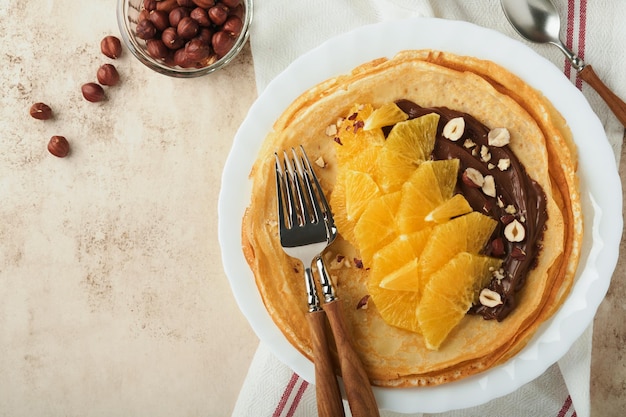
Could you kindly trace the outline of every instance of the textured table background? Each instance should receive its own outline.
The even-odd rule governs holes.
[[[5,0],[0,4],[0,132],[0,343],[0,416],[229,416],[258,341],[237,307],[222,269],[217,234],[217,202],[222,169],[234,135],[256,95],[252,60],[248,47],[228,68],[207,77],[189,80],[172,79],[149,71],[126,51],[120,59],[113,61],[99,53],[99,40],[107,34],[119,35],[115,18],[116,0],[93,0],[83,7],[70,0],[23,1]],[[620,259],[609,293],[600,308],[595,323],[592,369],[592,416],[619,415],[626,405],[626,364],[622,357],[626,340],[624,259]],[[121,76],[121,85],[107,89],[108,100],[97,104],[85,102],[79,90],[82,83],[94,81],[97,68],[106,62],[116,64]],[[50,135],[66,135],[73,151],[65,160],[52,157],[45,148]],[[56,118],[44,122],[32,119],[27,110],[37,100],[52,106]],[[626,177],[626,159],[622,156],[621,177]]]

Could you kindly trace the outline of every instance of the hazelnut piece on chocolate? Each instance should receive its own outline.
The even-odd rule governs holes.
[[[460,139],[464,133],[465,127],[465,121],[463,117],[458,117],[450,120],[444,127],[442,132],[444,137],[452,141],[456,141]]]
[[[504,230],[504,235],[507,240],[511,242],[522,242],[525,238],[525,229],[523,225],[516,219],[511,222],[507,224]]]
[[[495,307],[499,305],[503,304],[500,294],[487,288],[483,288],[480,293],[479,300],[481,304],[487,307]]]
[[[478,170],[474,168],[469,167],[462,173],[462,179],[465,184],[471,187],[475,188],[479,188],[484,185],[485,179],[482,174]]]
[[[495,181],[493,176],[492,175],[488,175],[484,177],[484,182],[481,188],[484,194],[491,197],[495,197],[496,195]]]

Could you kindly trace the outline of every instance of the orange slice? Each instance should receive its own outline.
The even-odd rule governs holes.
[[[427,217],[436,209],[452,197],[456,183],[459,159],[426,161],[417,168],[401,188],[402,196],[400,206],[398,210],[398,228],[403,233],[411,233],[422,229],[431,225]],[[466,212],[464,206],[456,215]],[[440,216],[435,213],[431,216]]]
[[[399,108],[395,103],[391,102],[392,103],[387,103],[374,110],[365,121],[363,129],[366,131],[373,129],[383,128],[382,127],[395,125],[396,123],[404,121],[408,119],[408,115]]]
[[[339,231],[345,239],[354,244],[355,242],[354,228],[358,220],[367,206],[371,199],[376,198],[380,195],[380,191],[377,185],[369,174],[363,172],[352,170],[340,170],[337,175],[335,187],[331,195],[330,201],[336,225]]]
[[[400,202],[400,192],[390,194],[386,194],[370,200],[355,226],[354,230],[356,242],[361,254],[362,259],[365,264],[371,265],[374,253],[393,240],[398,236],[396,229],[395,222],[396,213]]]
[[[440,115],[433,113],[421,117],[397,123],[391,130],[377,160],[377,174],[376,179],[384,192],[393,192],[399,189],[421,163],[429,159],[434,146],[436,131]]]
[[[423,295],[417,309],[417,315],[419,326],[424,337],[427,348],[433,350],[437,350],[450,333],[465,316],[480,288],[484,287],[491,278],[492,271],[500,266],[501,260],[484,256],[471,254],[466,252],[460,252],[433,275],[424,289]]]

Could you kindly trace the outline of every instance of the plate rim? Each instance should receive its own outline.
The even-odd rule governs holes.
[[[381,22],[359,27],[331,38],[295,60],[268,84],[255,101],[237,132],[224,167],[218,205],[218,237],[222,253],[222,262],[234,296],[242,312],[261,341],[266,344],[275,356],[309,382],[313,382],[313,365],[286,340],[265,309],[252,276],[253,294],[241,287],[240,277],[246,267],[251,274],[242,252],[235,262],[231,257],[236,247],[241,253],[241,203],[248,204],[252,186],[247,176],[262,142],[275,120],[300,93],[324,80],[348,72],[358,65],[382,56],[391,57],[403,49],[436,49],[490,60],[502,65],[534,87],[549,85],[558,85],[558,92],[551,88],[541,90],[558,108],[572,128],[580,156],[579,169],[585,217],[593,213],[591,228],[585,223],[586,258],[582,258],[572,291],[563,305],[537,332],[524,349],[504,364],[462,380],[434,387],[390,388],[373,387],[380,408],[398,412],[440,412],[476,406],[510,393],[539,376],[560,359],[591,322],[607,291],[617,260],[623,225],[621,216],[622,202],[607,206],[602,191],[612,190],[622,194],[615,158],[601,123],[580,91],[549,61],[524,44],[497,31],[464,21],[422,17],[415,17],[402,20]],[[356,41],[371,41],[367,53],[347,59],[336,65],[329,61],[329,54],[341,54]],[[387,41],[407,34],[419,35],[430,30],[437,30],[446,36],[422,38],[396,43],[390,48]],[[605,165],[601,172],[603,188],[590,190],[599,178],[589,178],[589,165],[599,160]],[[511,68],[511,61],[502,56],[502,50],[523,60],[527,65]],[[233,188],[233,177],[241,173],[241,159],[247,162],[246,182],[241,179]],[[581,303],[568,303],[575,290],[587,292]],[[310,65],[319,62],[332,66],[310,74]],[[595,135],[593,152],[582,152],[591,145],[580,138]],[[233,233],[233,221],[238,219],[238,233]],[[546,80],[535,79],[538,68]],[[259,133],[259,118],[266,131]],[[459,32],[465,34],[461,41],[455,36]],[[291,90],[285,87],[295,85],[301,90]],[[249,142],[256,134],[258,143]],[[585,117],[571,117],[582,112]],[[232,210],[235,203],[239,204],[238,210]],[[589,232],[593,241],[589,247]],[[611,225],[605,224],[612,216]],[[568,100],[558,99],[564,95]]]

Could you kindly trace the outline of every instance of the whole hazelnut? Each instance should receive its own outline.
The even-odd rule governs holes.
[[[104,37],[101,41],[100,45],[102,53],[106,56],[110,58],[114,59],[118,58],[121,54],[122,48],[120,40],[114,36],[110,35]]]
[[[240,0],[221,0],[221,2],[225,5],[230,8],[234,8],[240,4]]]
[[[219,31],[213,35],[212,41],[212,45],[213,49],[219,58],[221,58],[229,52],[232,48],[236,42],[236,38],[229,33],[224,31]]]
[[[185,47],[185,51],[188,59],[193,62],[197,63],[204,60],[210,55],[210,46],[198,38],[194,38],[187,43]]]
[[[188,57],[185,51],[185,48],[181,48],[175,51],[173,61],[174,59],[174,64],[179,66],[183,68],[188,68],[192,66],[193,64],[191,60]]]
[[[177,30],[173,27],[169,27],[162,32],[161,39],[162,41],[167,48],[175,50],[180,48],[184,46],[184,40],[178,35]]]
[[[103,88],[98,83],[88,82],[90,83],[83,84],[81,88],[82,93],[84,97],[87,101],[94,102],[99,102],[105,99],[105,94]]]
[[[143,0],[143,9],[150,11],[157,9],[156,8],[156,6],[157,0]]]
[[[147,9],[142,9],[139,14],[137,20],[138,21],[145,20],[149,18],[150,11],[146,10]]]
[[[212,39],[212,37],[214,33],[211,28],[202,28],[199,32],[197,37],[207,44],[207,45],[211,45]]]
[[[243,26],[243,22],[239,17],[235,16],[229,16],[221,29],[231,34],[232,36],[237,37],[239,36],[242,30]]]
[[[142,20],[137,23],[136,28],[136,36],[140,38],[146,40],[151,39],[157,34],[157,30],[153,23],[148,19]]]
[[[215,5],[215,0],[192,0],[193,3],[199,7],[203,7],[203,8],[207,9]]]
[[[177,0],[161,0],[157,2],[156,9],[162,11],[164,11],[168,13],[172,10],[178,6]]]
[[[208,9],[208,14],[210,19],[214,24],[219,25],[223,25],[226,20],[228,16],[228,12],[229,12],[227,7],[221,4],[217,4],[217,5],[212,7]]]
[[[183,17],[180,21],[177,27],[177,31],[178,35],[184,39],[191,39],[196,36],[199,30],[199,26],[197,22],[190,17]]]
[[[194,4],[193,0],[177,0],[177,3],[179,6],[192,8],[195,7],[195,2]]]
[[[69,154],[70,147],[68,142],[66,138],[62,136],[52,136],[47,146],[49,152],[53,155],[57,157],[62,158]]]
[[[187,17],[190,13],[188,8],[182,7],[177,7],[170,12],[168,18],[170,25],[175,28],[177,27],[180,21],[183,17]]]
[[[170,51],[163,41],[160,39],[151,39],[146,41],[146,45],[147,51],[149,55],[156,59],[165,59],[169,55]]]
[[[209,18],[207,10],[201,7],[197,7],[191,11],[190,16],[193,19],[201,26],[203,27],[207,27],[211,25],[211,21]]]
[[[158,31],[162,31],[170,26],[169,19],[169,14],[164,11],[156,10],[152,10],[149,15],[148,18],[153,24]]]
[[[119,81],[119,74],[114,65],[110,64],[105,64],[100,66],[97,72],[97,79],[100,84],[108,86],[112,86],[116,85]]]
[[[36,119],[43,120],[49,120],[52,116],[52,110],[47,104],[40,102],[33,104],[30,108],[29,112],[32,117]]]
[[[243,20],[244,16],[244,9],[242,4],[240,4],[230,10],[230,15],[232,16],[236,16]]]

